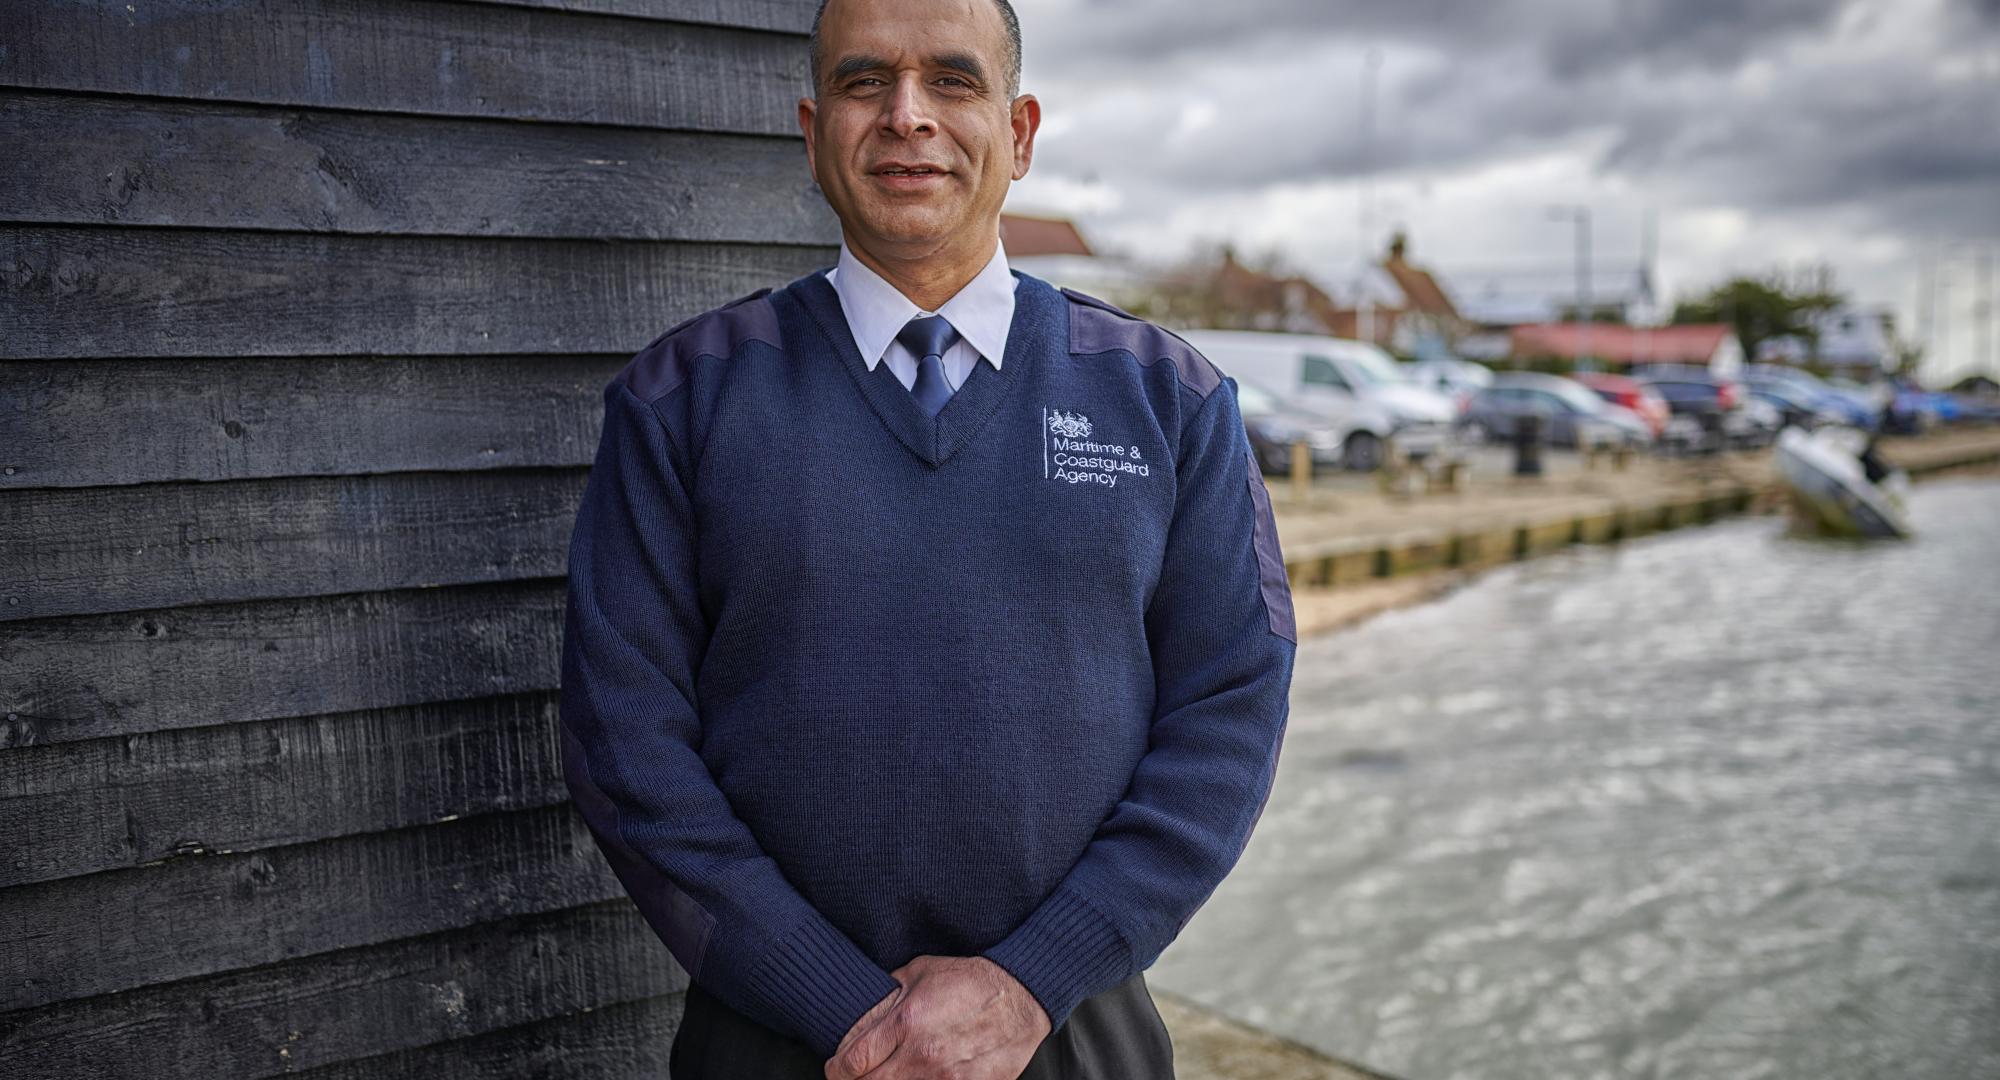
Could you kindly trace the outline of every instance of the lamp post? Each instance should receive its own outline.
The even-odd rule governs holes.
[[[1551,218],[1575,220],[1576,228],[1575,265],[1578,327],[1576,349],[1579,368],[1594,360],[1589,348],[1592,313],[1590,283],[1591,239],[1591,212],[1589,206],[1577,204],[1550,206],[1549,211]]]
[[[1369,271],[1372,257],[1372,147],[1374,120],[1375,86],[1382,58],[1379,48],[1370,47],[1365,54],[1361,99],[1360,152],[1360,181],[1358,195],[1358,225],[1360,261],[1358,298],[1358,336],[1371,344],[1375,343],[1374,310]]]

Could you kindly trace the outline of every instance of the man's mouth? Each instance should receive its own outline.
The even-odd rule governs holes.
[[[940,175],[946,171],[930,166],[886,166],[876,170],[878,175],[893,176],[917,176]]]

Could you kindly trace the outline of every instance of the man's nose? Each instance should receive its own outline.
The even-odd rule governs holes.
[[[888,98],[883,119],[883,130],[907,139],[920,132],[936,133],[935,121],[930,117],[920,77],[913,73],[898,78],[894,89]]]

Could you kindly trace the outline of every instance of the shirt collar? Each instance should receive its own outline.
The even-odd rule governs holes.
[[[1014,283],[1004,252],[996,234],[994,254],[980,272],[933,313],[924,312],[896,288],[855,257],[843,239],[836,267],[826,273],[836,292],[857,348],[871,372],[909,319],[919,314],[942,314],[965,341],[997,371],[1001,365],[1015,306]]]

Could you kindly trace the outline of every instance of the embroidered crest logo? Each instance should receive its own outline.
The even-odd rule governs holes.
[[[1145,477],[1150,475],[1150,468],[1137,445],[1092,441],[1093,425],[1085,414],[1044,408],[1044,432],[1041,437],[1045,478],[1072,484],[1091,484],[1114,488],[1121,477]]]
[[[1087,417],[1079,413],[1075,414],[1066,413],[1059,410],[1050,414],[1048,421],[1050,432],[1068,438],[1088,438],[1092,432],[1092,427]]]

